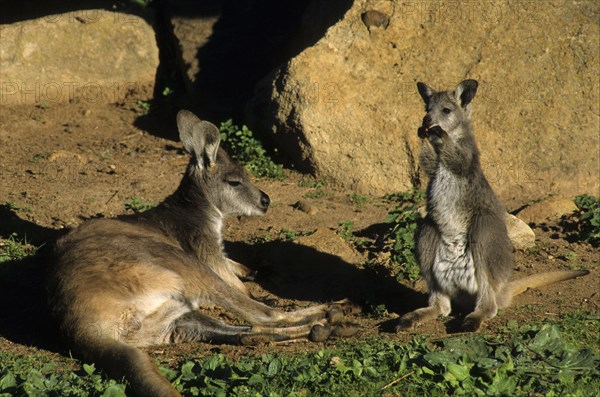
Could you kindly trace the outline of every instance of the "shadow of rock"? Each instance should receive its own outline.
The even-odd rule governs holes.
[[[238,123],[242,122],[245,103],[253,96],[256,83],[282,63],[293,57],[319,40],[330,26],[342,17],[352,4],[352,0],[343,0],[335,2],[325,2],[318,0],[299,0],[292,2],[276,0],[211,0],[202,2],[190,0],[165,0],[157,2],[157,33],[161,55],[161,69],[157,75],[157,88],[164,87],[158,80],[161,76],[179,74],[184,79],[184,85],[179,81],[175,109],[182,105],[196,113],[199,117],[216,123],[231,118]],[[139,128],[149,127],[151,132],[156,131],[150,117],[141,117]],[[195,29],[177,29],[176,24],[194,25]],[[161,94],[155,91],[154,101],[160,101]],[[183,53],[195,43],[191,55]],[[187,90],[190,95],[182,95],[181,87]],[[162,106],[153,106],[158,112]],[[179,65],[172,64],[175,59]]]
[[[344,261],[340,257],[322,252],[310,247],[290,242],[274,241],[250,245],[242,242],[226,243],[226,249],[231,258],[247,265],[257,271],[257,282],[265,289],[280,297],[295,300],[304,300],[323,302],[347,298],[358,304],[365,306],[375,306],[384,304],[388,311],[402,314],[427,304],[427,295],[401,284],[390,275],[375,268],[362,268]]]

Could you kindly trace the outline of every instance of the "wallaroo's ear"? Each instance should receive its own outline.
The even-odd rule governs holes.
[[[180,135],[180,139],[184,145],[185,149],[189,152],[195,155],[200,168],[208,167],[215,163],[220,142],[220,133],[216,126],[206,121],[202,121],[190,111],[182,110],[177,115],[177,123]]]
[[[475,96],[477,91],[478,86],[478,82],[475,80],[469,79],[461,82],[457,87],[454,94],[457,101],[459,101],[461,107],[466,107],[472,100]]]
[[[431,97],[435,91],[434,89],[421,82],[418,82],[417,85],[418,91],[426,105],[429,103]]]

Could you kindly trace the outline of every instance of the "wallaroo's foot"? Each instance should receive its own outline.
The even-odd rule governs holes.
[[[413,312],[409,312],[400,318],[395,328],[395,332],[407,331],[415,328],[420,325],[419,317]]]
[[[333,327],[324,325],[316,324],[318,325],[313,326],[310,332],[309,336],[309,340],[313,341],[314,342],[322,342],[326,340],[331,336],[333,329]]]
[[[354,335],[359,331],[360,327],[358,324],[350,323],[343,323],[334,326],[331,335],[337,337],[349,337]]]
[[[477,316],[473,316],[467,315],[469,316],[466,316],[462,324],[462,330],[466,332],[475,332],[479,330],[483,322],[481,318]]]
[[[343,299],[345,300],[336,301],[331,303],[331,307],[340,310],[344,315],[355,314],[361,313],[362,309],[360,306],[354,303],[347,299]]]
[[[328,323],[333,324],[341,323],[346,315],[361,313],[361,307],[353,303],[348,300],[342,300],[335,302],[331,303],[327,309],[326,314],[326,318]]]

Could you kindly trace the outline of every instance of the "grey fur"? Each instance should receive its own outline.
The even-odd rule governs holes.
[[[471,121],[472,101],[476,94],[478,83],[474,80],[465,80],[458,85],[454,91],[437,91],[421,82],[416,85],[425,103],[427,113],[417,134],[424,139],[420,156],[420,165],[429,177],[427,193],[427,215],[417,234],[417,254],[422,274],[429,286],[429,306],[405,314],[400,320],[397,330],[410,328],[425,321],[450,314],[452,303],[472,311],[463,320],[463,330],[476,332],[484,321],[496,316],[498,308],[508,307],[513,296],[529,289],[585,275],[589,271],[558,271],[536,274],[509,282],[513,266],[512,249],[505,223],[506,210],[491,188],[482,171],[479,160],[479,153],[472,131]]]
[[[427,114],[422,125],[427,130],[420,157],[420,164],[430,179],[427,192],[427,216],[417,235],[417,251],[422,273],[427,282],[430,293],[429,306],[404,315],[398,328],[407,328],[440,315],[447,316],[451,310],[450,302],[475,309],[465,319],[463,325],[466,330],[477,330],[483,321],[496,315],[497,309],[496,295],[502,293],[502,288],[509,280],[512,268],[512,248],[504,222],[505,208],[492,190],[482,171],[470,121],[472,101],[478,88],[475,80],[465,80],[454,91],[438,92],[422,83],[418,83],[418,89],[426,105]]]

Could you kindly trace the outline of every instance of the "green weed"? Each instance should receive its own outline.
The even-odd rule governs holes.
[[[141,110],[141,114],[145,115],[149,113],[151,109],[151,103],[147,101],[142,100],[138,100],[137,103],[138,106]]]
[[[151,204],[146,204],[144,203],[142,198],[138,197],[134,197],[128,201],[124,204],[124,208],[127,210],[133,211],[135,213],[140,213],[148,210],[152,208],[156,207],[156,204],[150,203]]]
[[[388,201],[398,203],[389,213],[386,219],[389,227],[372,246],[367,248],[371,251],[379,253],[384,252],[389,252],[389,259],[393,268],[393,272],[398,280],[416,281],[420,276],[420,269],[417,262],[415,254],[415,235],[418,223],[421,219],[418,209],[424,198],[424,193],[418,190],[390,195],[385,197]]]
[[[353,233],[355,228],[355,227],[352,221],[346,220],[347,221],[342,221],[338,223],[339,229],[337,230],[337,234],[345,240],[351,242],[355,240],[355,237]]]
[[[232,119],[221,123],[220,127],[221,139],[223,145],[231,156],[241,163],[248,169],[250,173],[256,177],[265,177],[270,179],[283,180],[287,177],[282,165],[276,164],[267,153],[261,143],[246,126],[239,127],[233,124]]]
[[[589,195],[581,195],[575,197],[574,201],[579,210],[569,216],[563,217],[561,223],[564,227],[568,238],[572,241],[586,242],[596,247],[600,246],[600,199]]]
[[[61,367],[48,358],[41,355],[18,356],[11,353],[3,352],[0,356],[0,397],[21,396],[80,396],[125,397],[125,385],[112,380],[104,379],[99,372],[95,370],[94,365],[83,364],[83,371],[77,373]]]
[[[35,253],[39,247],[35,247],[28,242],[26,238],[19,238],[17,233],[11,233],[7,240],[0,241],[0,263],[15,260],[19,260],[31,255],[35,254]]]
[[[366,204],[370,202],[370,201],[369,197],[360,195],[356,193],[352,193],[348,195],[349,202],[353,204],[360,208],[363,208]]]
[[[299,181],[298,186],[300,187],[307,188],[320,189],[327,185],[327,181],[324,179],[316,179],[312,177],[304,177]]]
[[[304,194],[304,198],[318,199],[329,196],[330,192],[328,190],[321,188],[319,188],[312,191],[310,191]]]

